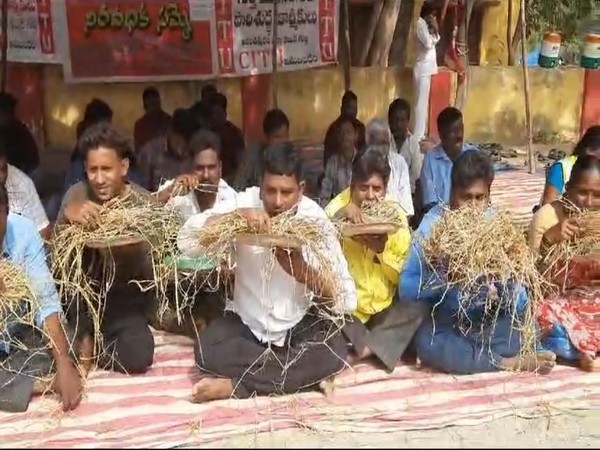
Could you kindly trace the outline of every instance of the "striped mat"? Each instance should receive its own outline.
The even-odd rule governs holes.
[[[544,188],[545,178],[544,171],[539,168],[536,174],[530,174],[525,168],[517,168],[512,170],[502,171],[496,173],[494,182],[492,186],[492,201],[493,205],[500,208],[509,210],[514,216],[516,221],[521,225],[527,226],[532,218],[532,210],[540,202]]]
[[[66,415],[59,413],[58,403],[52,398],[36,399],[25,414],[0,414],[0,445],[4,447],[68,447],[111,448],[197,446],[246,434],[302,427],[319,432],[389,432],[407,430],[439,428],[454,425],[473,425],[515,414],[523,416],[555,414],[566,409],[585,409],[600,405],[600,374],[588,374],[573,368],[560,367],[547,377],[524,374],[495,373],[472,376],[454,376],[432,373],[409,366],[399,366],[391,375],[365,364],[341,374],[335,391],[329,398],[315,392],[280,397],[267,397],[244,400],[225,400],[202,405],[191,404],[188,400],[194,371],[192,344],[187,338],[157,333],[155,363],[151,371],[143,376],[128,377],[104,372],[93,373],[88,381],[85,398],[77,410]]]

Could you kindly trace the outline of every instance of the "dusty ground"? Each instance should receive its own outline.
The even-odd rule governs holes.
[[[214,444],[216,448],[399,448],[430,448],[434,447],[453,448],[600,448],[600,404],[597,411],[573,411],[557,416],[532,419],[519,418],[514,416],[477,426],[467,427],[453,427],[444,429],[380,434],[376,433],[326,434],[300,430],[266,433],[227,440]]]

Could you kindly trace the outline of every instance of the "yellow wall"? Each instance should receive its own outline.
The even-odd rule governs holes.
[[[465,119],[465,132],[468,139],[476,141],[491,141],[507,143],[522,143],[525,139],[525,110],[522,67],[481,67],[471,66],[469,72],[470,81],[467,104],[464,111]],[[550,70],[536,68],[530,70],[530,92],[534,137],[545,140],[552,138],[562,141],[576,141],[579,134],[584,81],[584,70],[577,68],[570,68]]]
[[[132,134],[135,121],[143,114],[141,95],[144,89],[151,84],[139,83],[82,84],[68,85],[64,83],[61,68],[57,66],[44,66],[44,98],[46,138],[48,146],[56,148],[72,148],[75,143],[75,127],[82,117],[87,103],[96,96],[108,102],[114,110],[114,122],[124,131]],[[166,82],[154,84],[161,93],[165,110],[171,112],[178,107],[189,107],[200,96],[201,82]],[[240,124],[242,116],[239,79],[224,79],[216,83],[219,90],[228,97],[230,121]]]
[[[467,138],[474,141],[522,142],[525,136],[525,114],[522,72],[521,67],[481,67],[471,66],[469,72],[470,82],[467,102],[464,112]],[[98,84],[64,85],[60,71],[51,67],[46,70],[45,98],[47,139],[50,147],[68,149],[74,146],[75,127],[88,101],[95,96],[105,99],[115,110],[115,123],[125,131],[132,132],[134,123],[141,113],[141,94],[145,84]],[[292,138],[303,138],[321,141],[328,126],[337,117],[344,88],[342,69],[334,66],[303,72],[279,73],[278,78],[278,104],[290,117]],[[578,68],[552,70],[530,69],[533,124],[535,135],[572,140],[578,135],[581,113],[584,71]],[[386,117],[388,104],[395,98],[403,97],[413,104],[414,98],[411,69],[352,68],[351,76],[352,88],[359,97],[359,118],[365,123],[375,117]],[[156,84],[162,94],[166,110],[171,112],[174,108],[189,106],[199,95],[200,84],[195,82],[174,82]],[[239,79],[225,79],[217,83],[219,89],[228,96],[230,119],[238,125],[242,125],[241,86]]]
[[[500,4],[487,6],[484,14],[482,26],[482,34],[480,46],[480,65],[506,65],[508,61],[507,32],[509,6],[512,1],[513,14],[511,26],[513,34],[518,20],[519,4],[519,0],[500,0]]]

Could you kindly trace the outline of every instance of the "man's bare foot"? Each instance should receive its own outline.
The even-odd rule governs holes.
[[[233,393],[234,389],[233,384],[231,379],[223,378],[203,377],[192,387],[192,403],[202,403],[210,401],[229,398]]]
[[[526,371],[533,372],[545,375],[549,373],[556,365],[556,356],[553,352],[545,351],[530,355],[526,355],[510,358],[506,358],[503,360],[501,365],[502,369],[507,370]]]
[[[34,382],[33,395],[43,395],[49,392],[53,392],[54,384],[54,377],[49,377],[47,378],[39,379]]]
[[[326,396],[332,395],[335,390],[335,376],[333,376],[322,380],[319,384],[319,388],[322,393]]]
[[[592,372],[600,372],[600,359],[591,357],[591,356],[586,354],[582,354],[580,358],[580,368],[585,371]]]

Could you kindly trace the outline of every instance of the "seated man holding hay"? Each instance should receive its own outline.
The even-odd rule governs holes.
[[[193,387],[193,402],[203,402],[233,396],[247,398],[255,394],[262,395],[291,393],[313,386],[343,369],[348,352],[337,319],[343,320],[344,314],[353,312],[356,307],[356,291],[333,226],[322,209],[313,201],[303,196],[303,183],[301,179],[301,159],[290,143],[275,145],[265,156],[261,185],[237,194],[235,200],[193,217],[187,221],[180,233],[179,248],[187,256],[206,255],[224,262],[235,260],[235,275],[233,295],[224,317],[213,320],[205,331],[200,334],[196,347],[196,362],[204,377]]]
[[[0,239],[2,243],[3,257],[0,261],[0,319],[2,323],[0,330],[0,410],[11,412],[25,412],[34,393],[40,393],[48,389],[58,392],[64,410],[74,409],[81,400],[82,382],[78,371],[70,355],[68,341],[60,319],[62,311],[55,285],[46,263],[44,245],[35,225],[29,219],[9,212],[7,190],[0,185]],[[56,375],[50,386],[43,381],[55,370]]]
[[[411,237],[406,216],[398,205],[385,199],[391,169],[386,156],[377,149],[367,148],[356,155],[352,164],[351,185],[331,201],[326,210],[329,216],[340,225],[343,238],[342,247],[358,292],[358,305],[354,321],[345,323],[344,332],[353,345],[355,354],[347,361],[351,364],[374,354],[390,371],[394,369],[411,340],[423,317],[423,309],[420,305],[404,304],[395,299],[400,273],[410,247]]]
[[[449,373],[467,374],[503,370],[526,370],[547,373],[555,366],[555,355],[550,352],[536,353],[535,318],[529,306],[528,292],[537,295],[540,285],[534,257],[529,250],[523,234],[512,222],[510,217],[489,210],[490,190],[494,176],[493,164],[488,156],[479,151],[467,151],[457,159],[452,168],[450,210],[439,204],[427,213],[413,238],[411,250],[400,280],[399,297],[401,301],[421,303],[431,308],[431,316],[426,318],[415,335],[415,343],[418,356],[424,365]]]
[[[153,363],[154,341],[147,314],[155,299],[152,291],[142,289],[134,282],[152,279],[148,247],[161,240],[168,246],[169,237],[165,235],[163,209],[144,189],[127,181],[129,162],[133,149],[128,139],[110,125],[102,123],[88,129],[80,140],[79,145],[85,157],[86,180],[73,185],[65,195],[58,217],[53,256],[55,274],[61,283],[64,301],[68,303],[67,312],[70,322],[77,327],[78,336],[83,339],[82,351],[88,366],[94,358],[94,347],[99,346],[98,361],[101,367],[125,373],[144,373]],[[179,222],[173,226],[176,230]]]

